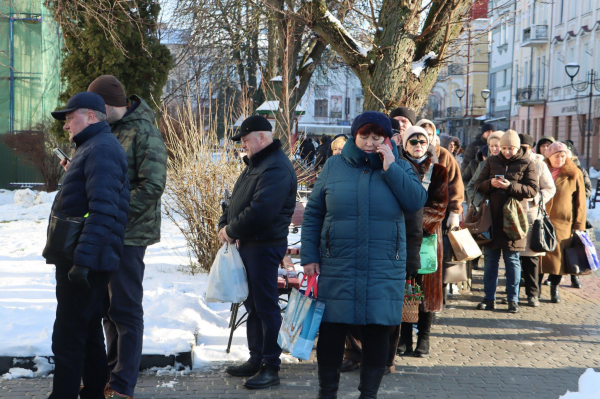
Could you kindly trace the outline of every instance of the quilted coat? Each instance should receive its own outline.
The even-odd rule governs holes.
[[[74,264],[87,267],[95,271],[113,271],[118,268],[123,246],[128,217],[130,197],[127,157],[120,143],[111,132],[110,127],[107,122],[99,122],[84,129],[73,138],[77,148],[64,179],[61,192],[57,195],[52,210],[74,217],[81,217],[88,214],[74,254]]]
[[[583,175],[574,162],[568,159],[566,163],[563,167],[555,180],[556,194],[546,205],[547,211],[556,230],[557,239],[559,244],[555,251],[546,253],[541,262],[541,273],[547,273],[557,275],[562,275],[566,274],[563,256],[564,250],[570,246],[573,236],[573,231],[578,230],[585,230],[586,222],[586,208],[585,187]],[[547,158],[545,161],[549,168],[552,168]]]
[[[519,201],[529,198],[534,198],[538,195],[539,183],[535,165],[531,159],[525,155],[523,149],[519,149],[516,155],[507,160],[502,153],[496,156],[490,156],[486,160],[480,174],[475,182],[475,190],[489,197],[492,215],[493,235],[492,248],[520,252],[525,250],[527,246],[527,240],[525,236],[522,240],[511,241],[503,230],[503,209],[506,202],[512,197]],[[491,183],[493,178],[498,175],[502,175],[511,183],[507,190],[493,187]]]
[[[354,140],[350,139],[343,148],[341,155],[334,156],[328,160],[318,178],[305,210],[302,228],[302,264],[319,263],[321,272],[318,282],[318,298],[326,304],[323,321],[359,325],[374,324],[391,326],[400,324],[404,297],[404,287],[406,260],[406,238],[404,213],[415,212],[424,206],[427,196],[418,176],[409,163],[398,158],[397,148],[393,144],[393,151],[397,160],[384,172],[379,153],[365,153],[356,146]]]

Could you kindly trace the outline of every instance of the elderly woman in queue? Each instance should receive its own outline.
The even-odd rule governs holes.
[[[542,258],[541,267],[542,273],[550,273],[549,279],[551,284],[551,303],[560,303],[559,286],[562,276],[567,274],[565,268],[564,250],[570,246],[575,232],[585,230],[586,222],[586,208],[585,185],[583,175],[575,163],[568,156],[569,150],[565,144],[556,141],[545,150],[545,162],[549,168],[556,187],[556,194],[546,205],[546,209],[555,228],[558,243],[557,247],[553,252],[549,252]]]
[[[495,309],[496,290],[498,282],[499,263],[501,254],[505,262],[507,299],[508,299],[508,312],[515,313],[519,312],[518,301],[521,273],[520,252],[525,251],[527,244],[527,237],[517,240],[511,240],[503,230],[503,222],[504,218],[503,209],[507,201],[512,197],[519,201],[537,197],[539,187],[535,166],[532,160],[527,156],[522,148],[518,134],[513,130],[508,130],[500,140],[500,154],[496,156],[491,156],[486,160],[479,176],[475,182],[475,190],[481,193],[489,199],[492,216],[493,232],[493,240],[484,247],[484,284],[485,298],[476,308],[480,310],[491,310]]]
[[[419,275],[417,279],[424,292],[424,300],[419,309],[417,344],[413,351],[413,324],[403,322],[400,331],[400,355],[405,356],[423,357],[429,355],[429,339],[434,313],[442,310],[443,300],[442,267],[441,268],[443,254],[442,243],[442,223],[444,219],[449,201],[448,186],[448,173],[445,167],[440,165],[436,154],[430,146],[428,133],[421,127],[414,126],[407,129],[403,136],[404,157],[416,167],[419,173],[423,187],[427,190],[427,201],[423,209],[423,236],[437,235],[437,248],[438,268],[436,272],[429,274]]]
[[[388,140],[392,135],[391,123],[383,113],[368,111],[355,118],[351,128],[352,136],[345,145],[341,155],[330,158],[318,178],[305,210],[302,231],[302,264],[307,275],[319,274],[318,299],[326,305],[320,329],[317,350],[320,399],[337,397],[346,334],[353,325],[361,326],[363,345],[360,382],[361,398],[376,398],[384,372],[388,355],[390,330],[401,323],[406,275],[416,275],[417,270],[408,270],[406,264],[405,213],[415,212],[424,206],[428,195],[408,161],[398,159],[397,147]]]

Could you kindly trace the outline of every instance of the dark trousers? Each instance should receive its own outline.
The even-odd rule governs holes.
[[[550,274],[548,278],[549,282],[550,280],[551,285],[556,285],[556,286],[560,285],[563,275],[556,275]]]
[[[104,326],[107,344],[108,366],[110,388],[122,394],[133,397],[138,375],[142,352],[143,334],[144,328],[142,303],[143,295],[143,281],[145,266],[143,261],[146,250],[146,246],[124,246],[119,267],[112,275],[108,287],[108,294],[105,301]]]
[[[522,256],[521,261],[522,277],[524,281],[525,290],[527,297],[537,297],[539,293],[539,281],[540,261],[540,257],[532,257]]]
[[[80,396],[84,399],[103,399],[107,372],[107,362],[102,325],[103,306],[111,273],[90,271],[88,278],[90,289],[78,287],[68,281],[68,272],[71,265],[56,266],[56,290],[57,304],[56,317],[52,339],[52,348],[55,358],[55,365],[53,387],[50,399],[76,399]],[[80,386],[82,378],[84,386],[80,393]]]
[[[392,326],[372,325],[355,326],[347,324],[322,322],[319,331],[319,336],[317,344],[317,359],[319,365],[340,368],[343,361],[346,336],[352,328],[356,327],[360,328],[360,332],[362,348],[361,358],[360,362],[363,366],[379,368],[386,366],[388,357],[390,334]]]
[[[247,272],[249,287],[249,295],[244,305],[248,313],[247,320],[247,337],[250,354],[250,363],[259,364],[263,363],[279,370],[281,349],[277,342],[278,335],[281,325],[281,310],[279,306],[277,285],[278,269],[286,252],[287,246],[258,246],[246,247],[240,246],[239,251]]]
[[[348,359],[357,363],[361,363],[363,350],[362,349],[362,326],[352,325],[346,337],[345,344],[344,359]],[[388,347],[388,356],[386,362],[386,367],[390,367],[394,366],[396,355],[396,351],[400,338],[400,326],[389,326]]]

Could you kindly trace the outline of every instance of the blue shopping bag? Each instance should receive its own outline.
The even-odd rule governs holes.
[[[303,296],[297,289],[292,289],[289,300],[278,336],[278,344],[283,350],[288,352],[293,356],[303,360],[308,360],[312,351],[316,337],[323,315],[325,304],[309,297],[310,293],[314,288],[314,296],[316,299],[317,293],[317,275],[314,275],[308,279],[306,292]],[[306,275],[301,284],[306,280]]]
[[[587,232],[583,231],[577,231],[576,233],[580,239],[584,246],[585,251],[589,266],[592,271],[596,271],[600,266],[600,261],[599,261],[595,246]]]

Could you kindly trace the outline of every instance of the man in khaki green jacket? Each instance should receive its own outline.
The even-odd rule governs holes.
[[[155,125],[155,114],[145,101],[135,95],[127,98],[123,86],[115,76],[103,75],[98,78],[89,86],[88,91],[100,95],[106,103],[107,117],[112,132],[117,138],[127,154],[128,172],[131,194],[131,200],[123,252],[119,268],[113,273],[109,285],[109,295],[104,321],[110,377],[105,394],[106,398],[126,398],[133,397],[141,358],[144,327],[142,301],[143,296],[144,256],[147,246],[160,242],[161,212],[161,204],[160,200],[166,184],[166,167],[167,153],[163,138]]]

